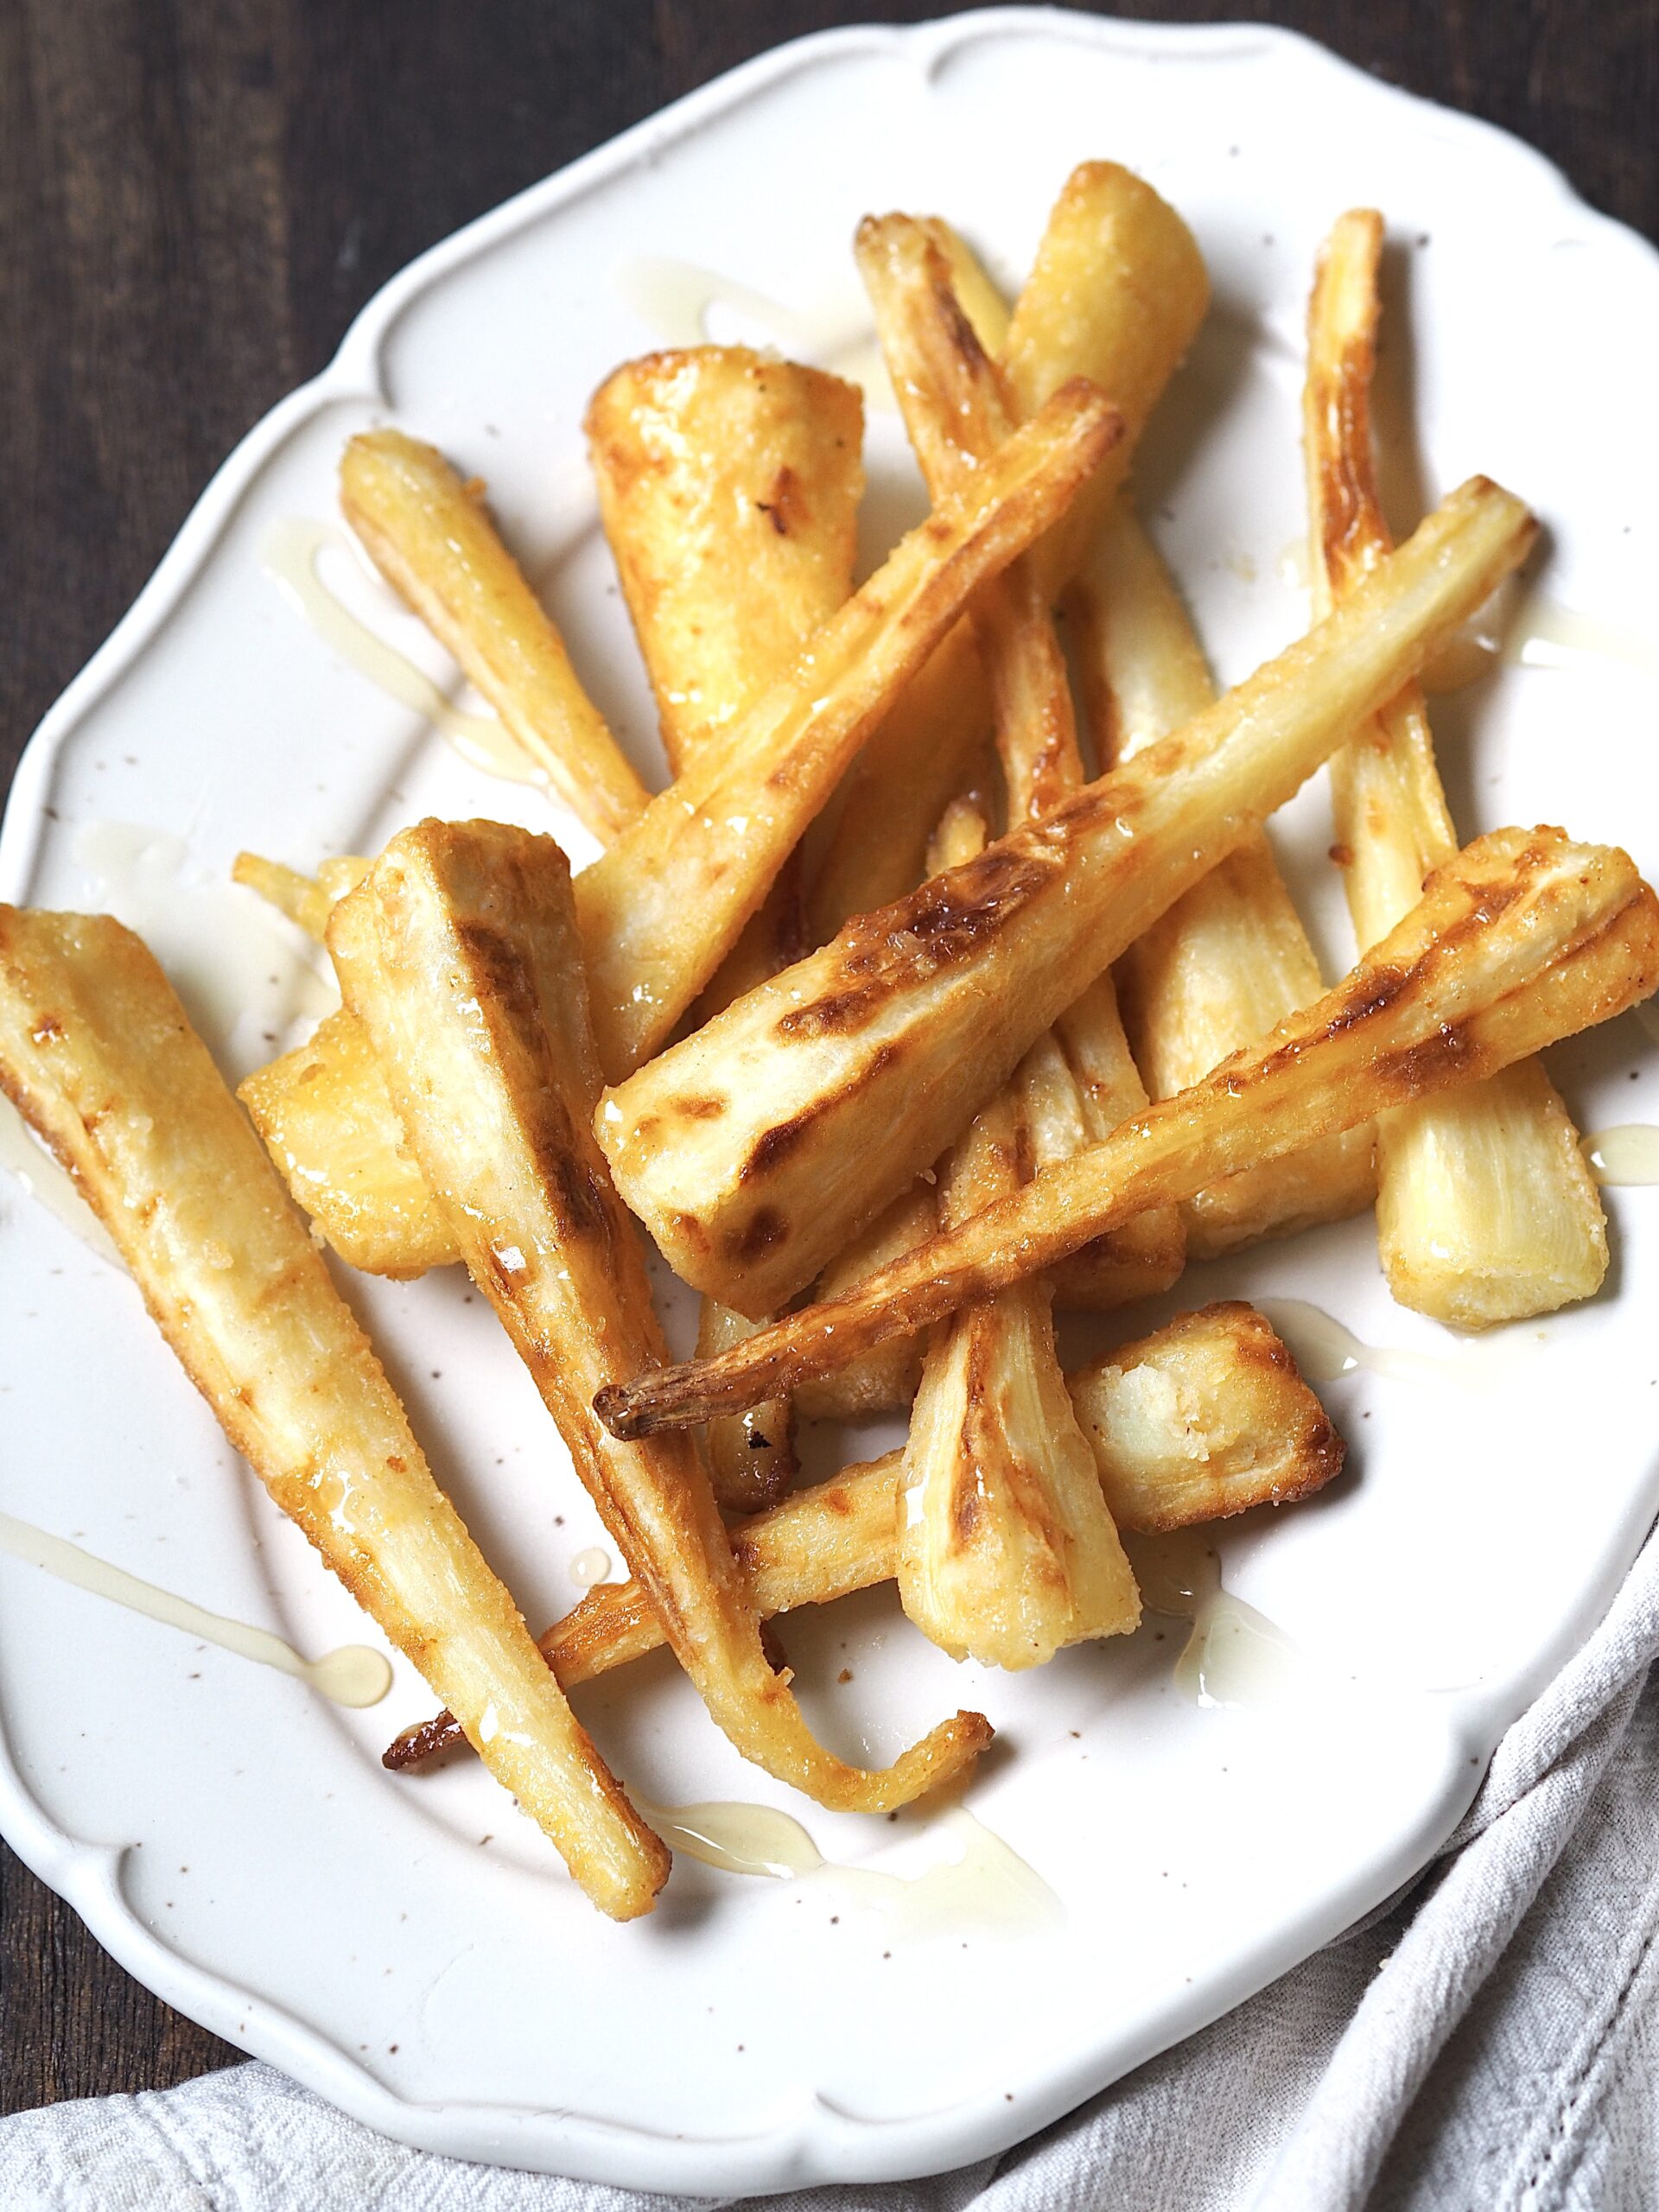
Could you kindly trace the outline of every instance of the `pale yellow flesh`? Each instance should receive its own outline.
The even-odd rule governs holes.
[[[772,1773],[844,1809],[881,1810],[906,1802],[969,1766],[990,1733],[979,1716],[957,1715],[880,1774],[849,1767],[816,1744],[785,1682],[772,1672],[703,1466],[690,1438],[620,1447],[594,1418],[593,1399],[609,1382],[663,1357],[639,1239],[613,1187],[588,1126],[600,1078],[582,994],[581,954],[567,861],[552,840],[498,824],[428,823],[398,836],[331,919],[329,941],[346,1000],[370,1034],[409,1142],[451,1224],[468,1268],[525,1363],[611,1535],[664,1619],[676,1655],[732,1743]]]
[[[1283,1345],[1261,1315],[1247,1305],[1226,1302],[1180,1316],[1146,1338],[1105,1355],[1069,1378],[1071,1400],[1117,1526],[1135,1531],[1165,1531],[1310,1496],[1340,1471],[1344,1447]],[[830,1601],[893,1578],[898,1550],[903,1454],[897,1451],[786,1499],[733,1532],[734,1552],[763,1617]],[[567,1688],[661,1647],[664,1633],[641,1586],[631,1583],[595,1590],[540,1640],[544,1656]],[[386,1754],[389,1766],[410,1764],[459,1740],[452,1719],[445,1714],[403,1732]]]
[[[1046,1268],[1088,1238],[1149,1205],[1178,1203],[1219,1178],[1435,1090],[1476,1081],[1641,1001],[1659,980],[1659,904],[1621,851],[1570,843],[1558,830],[1503,831],[1478,841],[1431,879],[1421,905],[1333,990],[1188,1090],[1154,1106],[1103,1144],[1044,1172],[1014,1194],[921,1247],[836,1306],[808,1308],[770,1326],[721,1361],[652,1374],[605,1396],[599,1411],[621,1434],[642,1434],[752,1403]]]
[[[1259,1037],[1325,988],[1316,957],[1263,834],[1255,832],[1162,915],[1123,956],[1122,994],[1137,1061],[1153,1096],[1167,1097],[1196,1081],[1230,1053]],[[1164,565],[1125,499],[1117,501],[1082,570],[1073,594],[1077,652],[1090,722],[1105,765],[1116,767],[1213,705],[1215,690],[1185,610]],[[1298,1156],[1255,1169],[1198,1195],[1182,1209],[1191,1255],[1208,1258],[1254,1240],[1350,1216],[1370,1205],[1375,1192],[1372,1131],[1364,1128],[1332,1137]]]
[[[481,487],[466,483],[436,449],[393,429],[361,433],[348,442],[340,466],[340,499],[346,518],[382,574],[449,651],[525,751],[544,771],[554,792],[593,835],[607,844],[643,811],[649,795],[580,683],[559,632],[499,537],[483,503]]]
[[[1058,518],[1120,429],[1117,416],[1097,391],[1077,382],[1065,388],[976,480],[971,497],[936,512],[904,539],[874,575],[814,637],[787,678],[772,687],[734,721],[716,759],[701,756],[579,880],[577,898],[601,1063],[614,1080],[658,1048],[719,965],[787,857],[858,751],[975,593]]]
[[[1482,1326],[1548,1313],[1598,1290],[1609,1264],[1605,1214],[1566,1107],[1541,1065],[1512,1067],[1480,1091],[1405,1107],[1378,1127],[1378,1255],[1395,1297],[1406,1305],[1459,1326]],[[1374,212],[1357,210],[1338,220],[1322,257],[1310,308],[1305,436],[1316,605],[1341,599],[1392,543],[1376,494],[1369,402],[1379,309],[1376,277],[1384,226]],[[1422,687],[1413,683],[1357,730],[1331,762],[1336,847],[1360,944],[1376,943],[1413,904],[1426,872],[1444,861],[1457,842],[1435,764]]]
[[[777,1311],[958,1135],[1077,993],[1285,801],[1363,715],[1387,699],[1523,556],[1535,533],[1527,510],[1497,486],[1476,479],[1449,499],[1324,622],[1198,718],[1078,793],[1046,822],[1014,830],[976,860],[933,880],[899,905],[851,922],[832,944],[756,990],[605,1096],[596,1127],[621,1191],[681,1276],[747,1313]]]
[[[111,919],[0,910],[0,1083],[69,1171],[108,1227],[158,1325],[238,1449],[359,1602],[452,1708],[493,1774],[544,1830],[595,1904],[623,1919],[649,1910],[668,1868],[667,1852],[635,1814],[570,1712],[516,1610],[435,1482],[378,1362],[162,974],[139,940]]]

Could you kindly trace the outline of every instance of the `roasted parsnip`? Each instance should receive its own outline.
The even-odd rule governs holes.
[[[354,1016],[344,1007],[324,1017],[308,1040],[245,1078],[237,1093],[291,1193],[341,1259],[361,1271],[407,1279],[460,1259],[456,1239],[410,1153],[370,1043]]]
[[[1028,418],[1069,377],[1084,375],[1109,394],[1125,419],[1126,435],[1041,553],[1052,596],[1076,569],[1131,466],[1139,435],[1202,322],[1209,301],[1208,278],[1196,240],[1182,218],[1143,180],[1116,162],[1090,162],[1074,169],[1057,200],[1015,308],[1001,359],[1018,418]]]
[[[1044,1663],[1065,1643],[1130,1630],[1140,1618],[1137,1590],[1064,1388],[1052,1334],[1052,1285],[1040,1278],[955,1315],[934,1332],[925,1356],[904,1458],[905,1496],[897,1578],[906,1613],[945,1650],[1014,1669]],[[856,249],[891,378],[932,498],[947,499],[1004,444],[1012,427],[1006,397],[957,297],[947,258],[918,221],[896,214],[861,225]],[[987,671],[1010,818],[1038,819],[1084,780],[1066,669],[1039,580],[1027,554],[981,590],[971,614]],[[983,1109],[946,1160],[941,1180],[941,1221],[948,1228],[1021,1183],[1020,1106],[1030,1098],[1046,1130],[1065,1121],[1084,1142],[1081,1100],[1052,1033],[1033,1046],[1011,1086]],[[960,866],[983,845],[982,834],[941,854],[940,866]],[[1109,994],[1091,999],[1090,1012],[1103,1008],[1120,1048],[1122,1033]],[[1171,1214],[1175,1268],[1180,1265],[1179,1224]],[[1147,1103],[1137,1084],[1129,1108]]]
[[[616,1195],[589,1128],[600,1076],[587,1014],[568,863],[553,841],[495,823],[426,823],[398,836],[331,919],[329,940],[346,998],[370,1035],[407,1136],[474,1274],[530,1371],[613,1540],[650,1594],[678,1658],[728,1736],[744,1754],[829,1805],[873,1811],[902,1804],[969,1766],[991,1732],[979,1715],[958,1714],[879,1774],[849,1767],[816,1744],[785,1682],[772,1672],[705,1471],[691,1440],[620,1449],[593,1415],[594,1392],[663,1354],[639,1238]]]
[[[832,944],[753,992],[604,1096],[596,1127],[620,1188],[681,1276],[745,1313],[774,1312],[951,1141],[1078,991],[1295,790],[1361,716],[1390,698],[1423,658],[1523,557],[1536,529],[1523,505],[1478,479],[1451,497],[1313,631],[1196,720],[1084,790],[1043,823],[1020,826],[968,865],[932,880],[903,902],[849,924]]]
[[[932,498],[948,499],[1001,447],[1012,430],[1012,411],[1002,384],[957,296],[949,261],[924,224],[901,214],[862,223],[855,246],[889,373]],[[987,675],[1010,823],[1041,819],[1084,782],[1068,674],[1033,550],[982,589],[972,613]],[[1148,1103],[1125,1038],[1111,979],[1103,975],[1069,1010],[1065,1029],[1035,1042],[1015,1075],[1013,1109],[1021,1126],[1018,1147],[1030,1159],[1058,1158],[1091,1141],[1088,1118],[1093,1110],[1108,1128]],[[1141,1216],[1097,1249],[1073,1256],[1066,1287],[1074,1300],[1106,1306],[1168,1287],[1184,1265],[1185,1244],[1179,1217],[1168,1211]],[[1070,1064],[1073,1051],[1087,1075]]]
[[[1393,1294],[1401,1302],[1459,1326],[1482,1326],[1549,1312],[1599,1289],[1609,1261],[1605,1216],[1569,1115],[1541,1065],[1529,1061],[1507,1069],[1487,1085],[1408,1107],[1378,1128],[1378,1252]],[[1392,543],[1376,495],[1370,404],[1378,313],[1377,272],[1384,232],[1381,216],[1362,209],[1340,219],[1324,250],[1310,307],[1305,437],[1316,607],[1342,598]],[[1336,844],[1358,942],[1371,945],[1413,905],[1424,875],[1452,852],[1457,842],[1437,771],[1422,688],[1413,683],[1359,729],[1330,764]]]
[[[529,755],[545,772],[550,789],[594,836],[607,844],[644,810],[649,795],[577,678],[556,626],[503,544],[485,507],[481,485],[465,482],[436,449],[393,429],[357,435],[346,445],[340,468],[340,499],[345,518],[382,574],[451,653]]]
[[[1325,988],[1317,960],[1263,833],[1255,832],[1131,945],[1122,963],[1124,1007],[1138,1065],[1155,1098],[1187,1088],[1238,1046],[1252,1041]],[[1212,705],[1216,693],[1185,608],[1160,557],[1124,498],[1116,504],[1074,588],[1071,602],[1087,711],[1105,765],[1116,767]],[[1256,1238],[1346,1217],[1370,1205],[1375,1192],[1371,1130],[1363,1128],[1330,1137],[1305,1153],[1256,1168],[1198,1195],[1183,1209],[1190,1253],[1205,1258]]]
[[[1225,1302],[1178,1317],[1147,1337],[1103,1357],[1069,1379],[1069,1388],[1116,1521],[1128,1531],[1165,1531],[1308,1496],[1335,1477],[1343,1465],[1344,1447],[1286,1348],[1261,1314],[1247,1305]],[[763,1617],[830,1600],[892,1578],[899,1535],[902,1453],[895,1452],[787,1499],[733,1531],[733,1550]],[[661,1647],[664,1633],[641,1586],[632,1582],[594,1590],[540,1640],[543,1654],[566,1688]],[[401,1732],[384,1756],[389,1768],[408,1767],[461,1740],[452,1716],[444,1713]]]
[[[737,347],[707,346],[650,355],[620,366],[595,392],[585,423],[603,523],[653,690],[671,770],[677,777],[709,743],[720,740],[760,690],[791,666],[804,643],[849,596],[861,486],[862,397],[858,388],[831,374]]]
[[[1421,904],[1332,991],[1186,1091],[1154,1106],[1103,1144],[1043,1172],[1017,1192],[917,1249],[836,1306],[811,1306],[772,1325],[719,1362],[657,1371],[604,1395],[598,1408],[613,1433],[637,1437],[741,1408],[1046,1268],[1079,1244],[1148,1204],[1178,1203],[1219,1178],[1440,1089],[1477,1080],[1640,1001],[1659,983],[1659,902],[1618,849],[1571,843],[1559,830],[1502,831],[1476,842],[1431,878]]]
[[[1074,381],[980,472],[969,497],[936,512],[902,542],[880,569],[813,638],[789,677],[771,689],[732,725],[717,760],[698,759],[578,880],[577,897],[601,1063],[614,1080],[658,1046],[715,969],[848,764],[977,589],[1053,522],[1120,432],[1120,419],[1097,391]]]
[[[738,348],[707,346],[652,355],[620,368],[596,393],[586,423],[605,527],[658,706],[664,748],[677,776],[699,753],[719,747],[744,709],[787,672],[810,638],[850,595],[861,487],[862,397],[857,388],[832,375]],[[705,1446],[717,1497],[728,1510],[754,1512],[793,1479],[792,1410],[785,1401],[709,1427]],[[799,850],[791,855],[698,1004],[703,1020],[800,955]],[[706,1300],[697,1337],[699,1356],[709,1356],[750,1332],[753,1323]]]
[[[632,1808],[575,1720],[512,1604],[435,1483],[385,1373],[161,970],[140,940],[111,919],[0,909],[0,1084],[73,1175],[114,1239],[157,1324],[238,1449],[359,1603],[454,1710],[490,1769],[544,1830],[594,1902],[619,1919],[648,1910],[668,1869],[667,1852]]]
[[[1124,420],[1124,437],[1095,474],[1078,518],[1046,540],[1042,556],[1051,591],[1076,563],[1125,473],[1148,416],[1196,333],[1207,303],[1207,280],[1197,244],[1179,215],[1149,187],[1116,163],[1090,162],[1072,173],[1056,203],[1009,328],[989,282],[961,240],[934,218],[926,226],[950,257],[957,296],[984,353],[1004,364],[1016,419],[1026,420],[1071,377],[1082,374],[1110,395]],[[816,942],[823,943],[855,914],[871,912],[903,895],[917,880],[925,845],[948,798],[968,780],[975,749],[988,723],[988,705],[966,633],[959,629],[899,701],[847,779],[845,798],[808,905]]]

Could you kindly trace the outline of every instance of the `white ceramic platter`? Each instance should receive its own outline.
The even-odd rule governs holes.
[[[826,1737],[878,1761],[957,1702],[984,1707],[1001,1738],[969,1802],[1058,1896],[1060,1923],[1014,1935],[970,1914],[934,1936],[908,1936],[820,1882],[741,1880],[681,1860],[656,1915],[619,1929],[585,1904],[540,1839],[469,1762],[422,1781],[383,1774],[383,1740],[429,1702],[406,1667],[382,1708],[346,1717],[288,1681],[0,1560],[0,1825],[123,1962],[168,2001],[392,2135],[452,2153],[665,2190],[729,2192],[937,2170],[1003,2147],[1278,1975],[1416,1871],[1461,1813],[1497,1738],[1597,1618],[1657,1503],[1655,1193],[1610,1192],[1618,1259],[1603,1298],[1476,1355],[1387,1300],[1366,1222],[1188,1276],[1179,1303],[1240,1291],[1313,1299],[1373,1341],[1447,1354],[1413,1382],[1355,1374],[1325,1393],[1352,1449],[1350,1472],[1318,1503],[1224,1534],[1226,1580],[1300,1647],[1297,1688],[1259,1707],[1198,1708],[1171,1687],[1172,1624],[1017,1679],[952,1669],[877,1594],[793,1624],[788,1643]],[[1393,232],[1383,409],[1411,505],[1480,467],[1522,491],[1548,523],[1548,592],[1607,626],[1615,650],[1519,667],[1440,707],[1449,785],[1465,830],[1548,818],[1658,862],[1651,658],[1618,645],[1659,601],[1659,447],[1639,436],[1659,346],[1659,273],[1649,248],[1579,204],[1548,165],[1508,137],[1384,88],[1282,33],[1154,29],[1021,9],[807,40],[738,71],[439,246],[369,305],[327,374],[280,406],[226,464],[130,617],[49,717],[24,761],[0,844],[0,893],[46,906],[111,905],[150,932],[233,1075],[296,1013],[300,947],[223,880],[244,843],[303,866],[324,850],[367,849],[419,813],[503,812],[560,827],[535,795],[485,779],[321,641],[276,590],[257,555],[273,522],[332,514],[334,461],[348,431],[391,416],[484,475],[615,728],[657,776],[651,715],[596,525],[579,423],[600,376],[653,342],[642,260],[709,267],[846,340],[864,327],[848,245],[860,214],[895,206],[947,211],[1012,289],[1069,167],[1108,154],[1147,175],[1195,226],[1213,274],[1217,307],[1145,452],[1142,493],[1224,680],[1236,679],[1303,626],[1304,602],[1283,556],[1300,535],[1299,334],[1315,244],[1342,207],[1381,205]],[[362,1633],[353,1608],[224,1446],[122,1278],[0,1176],[0,1503],[176,1590],[319,1649]],[[569,1562],[599,1534],[529,1386],[484,1310],[452,1279],[352,1286],[469,1522],[537,1626],[574,1601]],[[731,1753],[664,1663],[580,1700],[618,1768],[653,1802],[785,1797]],[[1630,1019],[1558,1056],[1557,1072],[1586,1126],[1659,1119],[1651,1048]],[[1315,790],[1275,826],[1333,973],[1350,959]],[[957,1848],[949,1827],[839,1821],[797,1804],[827,1853],[912,1869]],[[872,551],[918,500],[895,419],[871,419]],[[418,656],[412,624],[369,593],[373,620]],[[141,861],[110,823],[167,834]],[[710,336],[751,327],[716,308]]]

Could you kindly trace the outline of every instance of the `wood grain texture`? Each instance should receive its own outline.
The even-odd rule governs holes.
[[[0,16],[0,419],[1,788],[29,730],[136,595],[209,474],[245,431],[293,385],[322,367],[363,300],[416,252],[513,192],[738,61],[788,36],[874,16],[905,22],[954,11],[933,0],[846,6],[821,0],[7,0]],[[1119,0],[1111,13],[1151,20],[1274,20],[1311,33],[1383,78],[1514,129],[1558,162],[1592,201],[1652,234],[1659,232],[1659,8],[1639,0],[1295,0],[1182,6]],[[152,1999],[103,1954],[73,1915],[7,1853],[0,1857],[0,2111],[74,2096],[166,2085],[237,2055]]]

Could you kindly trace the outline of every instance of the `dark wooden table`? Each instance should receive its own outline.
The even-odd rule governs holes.
[[[274,401],[323,365],[357,308],[414,254],[506,196],[718,73],[786,36],[870,16],[908,20],[956,11],[938,0],[4,0],[0,12],[0,789],[33,725],[130,603],[215,465]],[[1659,0],[1288,0],[1280,6],[1121,3],[1112,12],[1148,19],[1273,19],[1310,32],[1388,79],[1508,125],[1555,159],[1595,205],[1659,234]],[[156,2001],[104,1955],[73,1913],[0,1848],[0,2108],[170,2083],[231,2061],[237,2053]]]

